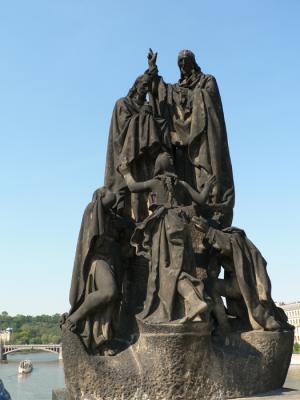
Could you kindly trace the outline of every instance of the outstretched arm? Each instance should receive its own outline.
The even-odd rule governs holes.
[[[217,182],[215,176],[211,176],[205,183],[203,189],[199,192],[193,189],[188,183],[184,181],[180,181],[181,185],[184,186],[187,191],[191,197],[193,201],[199,205],[203,205],[206,201],[213,185]]]
[[[153,180],[150,180],[142,182],[136,182],[131,173],[130,170],[129,166],[126,160],[122,162],[118,168],[118,170],[123,176],[128,187],[130,191],[135,193],[140,192],[148,191],[151,190],[153,184]]]

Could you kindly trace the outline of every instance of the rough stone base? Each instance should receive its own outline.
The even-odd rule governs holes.
[[[67,389],[53,389],[52,394],[52,400],[68,400],[71,398],[68,395]]]
[[[280,388],[285,380],[291,357],[293,342],[293,332],[271,332],[255,331],[232,334],[226,344],[212,339],[208,323],[199,322],[185,325],[151,325],[139,324],[140,335],[136,343],[114,357],[88,356],[79,338],[68,330],[63,332],[63,354],[66,385],[72,400],[215,400],[221,400],[247,396]]]

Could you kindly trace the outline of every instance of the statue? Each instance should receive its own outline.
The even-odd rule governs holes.
[[[125,157],[130,164],[133,175],[137,180],[147,180],[152,177],[154,165],[153,160],[160,151],[163,145],[169,146],[167,131],[167,122],[162,118],[153,114],[153,110],[146,97],[152,83],[152,76],[146,73],[138,77],[126,97],[122,98],[117,101],[113,112],[109,134],[105,174],[105,186],[116,193],[121,193],[123,201],[119,203],[119,208],[129,215],[133,215],[138,222],[148,215],[146,200],[140,195],[126,196],[126,185],[124,180],[121,175],[117,172],[117,167]]]
[[[216,256],[216,261],[215,265],[211,264],[208,269],[208,274],[211,279],[210,286],[210,293],[215,303],[214,311],[223,333],[229,333],[231,329],[221,296],[226,298],[228,313],[236,317],[249,324],[252,329],[256,330],[279,331],[283,329],[291,329],[291,327],[287,322],[287,317],[281,309],[276,306],[271,296],[271,283],[266,268],[267,263],[259,251],[255,246],[247,237],[243,230],[233,227],[226,228],[222,230],[210,226],[205,219],[197,217],[193,217],[193,221],[198,229],[205,234],[205,240],[210,249],[210,257],[213,258],[213,251]],[[220,265],[224,267],[225,273],[224,279],[219,279]]]
[[[188,223],[190,217],[188,208],[179,205],[178,194],[183,189],[201,206],[206,200],[210,190],[215,181],[214,177],[210,178],[205,184],[200,194],[192,189],[188,183],[180,181],[174,171],[173,160],[169,154],[165,152],[159,154],[155,163],[154,177],[150,180],[143,182],[136,182],[131,174],[126,161],[119,168],[131,192],[149,192],[151,201],[150,208],[152,212],[146,219],[137,225],[130,242],[136,249],[137,255],[144,255],[149,261],[150,271],[148,281],[147,295],[143,312],[137,317],[153,323],[169,322],[180,318],[175,312],[176,294],[178,292],[188,305],[189,311],[181,317],[181,322],[191,321],[197,316],[207,311],[208,306],[204,299],[203,284],[196,277],[194,253]]]
[[[71,311],[62,318],[62,345],[68,398],[76,400],[92,399],[139,400],[215,400],[241,397],[281,387],[285,380],[292,352],[294,333],[282,310],[276,306],[271,296],[271,284],[263,256],[241,229],[231,227],[235,193],[222,104],[215,78],[202,72],[191,50],[182,50],[177,59],[181,76],[177,84],[166,84],[158,74],[156,62],[157,54],[150,50],[148,56],[148,70],[138,77],[126,96],[117,101],[114,109],[109,133],[104,187],[97,190],[84,213],[77,246],[70,293]],[[224,279],[219,276],[223,267]]]
[[[116,326],[122,291],[122,282],[127,258],[130,251],[128,242],[130,238],[131,223],[118,215],[111,208],[116,202],[116,195],[104,187],[95,191],[92,201],[86,208],[83,217],[77,245],[70,294],[70,300],[71,308],[65,322],[65,326],[79,335],[88,351],[107,355],[114,355],[114,350],[109,347],[109,342],[114,336],[115,324]]]
[[[157,75],[156,59],[158,55],[150,49],[148,56],[149,72],[153,74],[152,96],[156,113],[168,121],[169,128],[176,173],[180,178],[187,182],[196,190],[201,190],[202,186],[213,174],[216,178],[216,184],[213,191],[212,203],[223,203],[223,209],[215,212],[209,216],[219,221],[223,227],[231,224],[234,201],[234,187],[231,163],[228,146],[226,129],[221,100],[216,80],[212,75],[207,75],[202,72],[196,61],[193,52],[189,50],[181,50],[178,55],[178,64],[180,71],[180,78],[177,84],[166,84],[161,77]]]

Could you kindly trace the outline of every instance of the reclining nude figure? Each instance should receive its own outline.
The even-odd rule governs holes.
[[[200,205],[205,203],[215,181],[214,176],[209,179],[200,193],[191,188],[189,184],[178,179],[174,172],[173,158],[166,152],[158,155],[156,160],[153,179],[143,182],[136,182],[133,178],[126,160],[119,166],[119,171],[123,176],[131,192],[148,192],[150,203],[149,209],[153,212],[143,221],[137,225],[131,239],[131,243],[136,249],[136,254],[144,256],[149,262],[149,272],[147,292],[143,310],[137,317],[149,323],[164,323],[177,320],[182,323],[192,320],[207,311],[208,305],[205,299],[203,283],[196,276],[196,266],[189,224],[192,216],[188,214],[190,207],[183,207],[177,202],[179,191],[186,190],[194,202]],[[185,312],[180,307],[183,299],[185,304]]]

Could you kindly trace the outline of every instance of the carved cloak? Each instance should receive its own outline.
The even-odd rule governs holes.
[[[234,201],[234,186],[231,162],[228,145],[227,135],[221,99],[215,77],[200,72],[185,80],[181,79],[176,85],[167,84],[159,77],[157,87],[154,91],[154,96],[157,111],[168,120],[171,132],[177,132],[175,137],[179,136],[183,144],[176,144],[176,139],[172,141],[175,157],[176,173],[184,180],[191,184],[196,190],[200,190],[202,185],[211,175],[215,175],[217,180],[214,192],[214,202],[228,202],[224,211],[224,226],[231,224]],[[178,169],[182,169],[184,164],[186,164],[182,175]],[[228,193],[231,194],[228,200]]]
[[[126,261],[124,254],[128,254],[129,242],[129,238],[132,231],[132,226],[131,221],[122,218],[111,211],[103,209],[101,192],[96,191],[93,197],[93,201],[86,207],[83,217],[77,245],[70,292],[70,300],[71,308],[69,314],[72,314],[75,310],[79,308],[89,294],[98,290],[95,275],[101,273],[101,265],[97,265],[97,260],[104,260],[107,264],[115,281],[119,294],[119,300],[121,299],[122,289],[122,284]],[[96,350],[99,345],[112,337],[117,322],[118,312],[120,301],[116,302],[89,314],[82,320],[78,322],[76,330],[88,350]]]
[[[104,234],[104,212],[100,196],[97,195],[97,190],[93,197],[93,201],[88,204],[84,212],[83,216],[76,249],[73,271],[69,299],[71,307],[70,314],[82,303],[84,296],[87,273],[86,269],[88,266],[88,256],[92,246],[93,240],[97,237],[101,238]]]
[[[287,323],[287,318],[282,310],[276,306],[271,296],[271,283],[267,271],[267,262],[256,247],[247,237],[244,231],[238,228],[231,227],[221,230],[211,229],[208,238],[209,242],[224,252],[225,256],[229,256],[232,270],[234,271],[242,298],[238,300],[226,299],[229,313],[236,314],[236,308],[241,310],[241,302],[247,311],[250,323],[253,329],[267,328],[267,321],[269,317],[272,317],[278,322],[282,328],[291,328]],[[227,274],[225,269],[225,280]]]
[[[116,103],[112,116],[109,134],[106,162],[105,177],[105,185],[114,192],[118,192],[127,186],[123,178],[116,169],[125,157],[131,166],[131,171],[134,177],[138,181],[142,181],[150,179],[153,175],[154,161],[160,151],[162,143],[166,140],[167,122],[161,118],[155,118],[152,114],[141,111],[142,106],[137,105],[131,97],[120,98]]]

